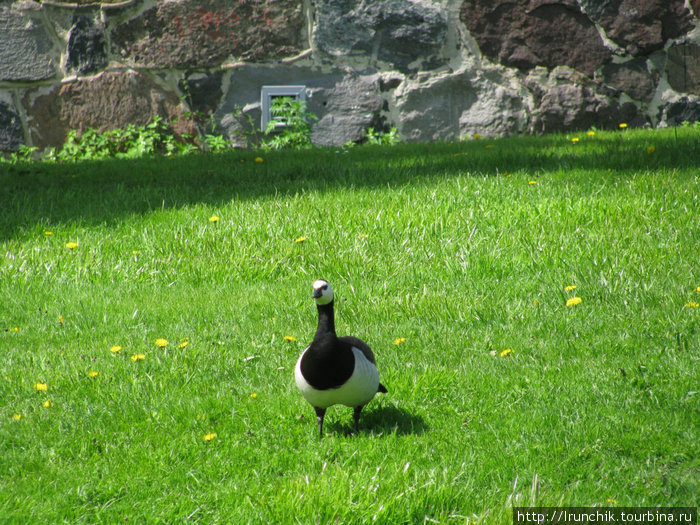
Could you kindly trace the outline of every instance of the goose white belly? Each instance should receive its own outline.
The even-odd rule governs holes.
[[[355,363],[353,372],[349,379],[341,386],[325,390],[318,390],[314,388],[306,381],[301,372],[300,365],[304,352],[297,362],[295,369],[295,378],[297,386],[306,400],[315,407],[324,408],[337,404],[355,407],[367,404],[377,392],[379,384],[379,375],[376,366],[368,360],[358,348],[352,347]]]

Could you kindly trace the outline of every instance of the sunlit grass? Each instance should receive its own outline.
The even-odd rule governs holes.
[[[277,153],[238,152],[222,155],[58,165],[16,165],[0,175],[0,514],[10,522],[382,523],[511,522],[511,504],[628,505],[698,505],[699,340],[700,136],[692,129],[641,131],[622,128],[618,131],[457,143]],[[337,332],[361,337],[371,343],[388,393],[374,400],[363,412],[359,435],[350,436],[350,409],[330,408],[324,440],[317,439],[313,412],[293,386],[294,361],[313,335],[317,318],[309,287],[316,278],[329,279],[337,293]]]

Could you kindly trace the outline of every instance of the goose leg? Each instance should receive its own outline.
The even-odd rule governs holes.
[[[322,436],[323,423],[326,410],[327,409],[323,408],[314,407],[316,412],[318,425],[319,433],[319,437],[323,437]]]
[[[365,405],[361,405],[354,408],[353,416],[354,420],[354,433],[357,433],[359,429],[359,422],[360,414],[364,406]]]

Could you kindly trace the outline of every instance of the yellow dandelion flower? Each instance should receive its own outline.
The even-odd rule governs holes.
[[[690,301],[686,303],[685,302],[685,307],[692,308],[699,308],[700,306],[700,304],[694,301]]]
[[[71,241],[67,243],[66,242],[65,247],[70,249],[73,250],[78,247],[78,243],[73,241]]]
[[[512,354],[513,352],[513,350],[509,348],[507,348],[503,350],[499,353],[500,358],[501,357],[505,357]]]
[[[63,323],[64,319],[62,315],[59,315],[58,319],[58,323],[61,325],[63,325]]]
[[[295,239],[296,244],[297,243],[302,243],[306,241],[307,239],[307,237],[303,236],[301,236]]]
[[[576,289],[577,287],[577,285],[567,285],[569,286],[565,286],[564,289],[566,291],[571,291]]]
[[[53,234],[53,232],[51,231],[46,231],[43,233],[47,236],[52,236]]]
[[[217,223],[219,221],[219,217],[215,215],[213,216],[212,216],[207,220],[212,223]]]
[[[620,123],[619,126],[620,129],[624,129],[628,127],[627,123]]]
[[[398,346],[406,341],[406,338],[402,337],[397,337],[393,342],[393,344]]]
[[[647,148],[647,153],[650,154],[654,153],[655,151],[655,147],[652,145]]]
[[[700,293],[700,286],[699,286],[695,288],[695,291]]]
[[[189,338],[182,338],[178,346],[179,349],[183,349],[187,347],[189,344]]]
[[[22,416],[21,414],[17,413],[16,413],[12,415],[13,419],[17,421],[21,420]]]
[[[218,434],[214,433],[208,433],[203,436],[203,440],[208,442],[213,440],[216,436]]]
[[[569,307],[577,305],[581,303],[583,298],[579,297],[571,297],[573,298],[569,298],[566,302],[566,306]]]
[[[49,398],[42,403],[42,405],[44,408],[48,408],[51,407],[52,403],[52,402]]]
[[[605,502],[608,503],[617,503],[617,500],[616,500],[612,498],[606,498]]]
[[[480,139],[481,137],[481,135],[477,133],[475,133],[474,135],[473,133],[473,138],[476,139]]]
[[[361,239],[365,239],[368,238],[368,234],[364,233],[362,233],[357,236]]]
[[[485,148],[490,149],[490,148],[494,148],[496,146],[492,144],[489,144],[485,146]]]
[[[591,130],[592,131],[589,131],[587,132],[587,136],[595,136],[595,132]]]
[[[34,385],[35,390],[40,391],[47,391],[48,389],[48,385],[44,383],[39,382]]]
[[[537,299],[535,299],[532,303],[533,306],[538,306],[540,303],[541,302]]]
[[[167,340],[168,339],[161,338],[157,338],[159,339],[156,339],[155,343],[159,348],[163,348],[167,347],[169,343]]]
[[[572,139],[571,137],[571,142],[575,144],[576,143],[578,143],[580,139],[577,137],[573,137]]]
[[[115,346],[110,347],[110,352],[114,354],[115,354],[119,353],[122,349],[122,346],[117,345],[113,345]]]
[[[263,163],[264,161],[265,160],[261,157],[256,157],[255,160],[256,163]]]
[[[146,357],[145,354],[141,353],[136,353],[138,354],[134,354],[129,358],[134,362],[145,360]]]
[[[283,339],[286,341],[291,342],[297,342],[297,338],[293,337],[295,336],[285,335]]]
[[[537,184],[537,181],[533,180],[532,180],[528,181],[529,186],[530,185],[534,185]]]
[[[139,250],[132,250],[132,255],[137,255],[141,253]]]
[[[8,330],[11,332],[17,332],[21,329],[18,327],[13,327]]]
[[[258,396],[258,394],[256,393],[251,393],[249,396],[250,399],[256,399]]]
[[[89,378],[95,378],[100,374],[96,371],[89,371],[87,375],[88,375]]]

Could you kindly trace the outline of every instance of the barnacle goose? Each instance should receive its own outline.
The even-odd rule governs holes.
[[[318,327],[312,342],[299,357],[295,367],[295,378],[297,386],[306,400],[314,407],[317,417],[319,436],[323,436],[323,422],[326,409],[336,403],[354,408],[354,428],[357,433],[359,419],[362,408],[379,392],[386,393],[386,389],[379,381],[379,376],[374,355],[367,343],[353,336],[337,337],[334,322],[334,295],[330,284],[324,280],[318,280],[313,283],[313,295],[318,309]]]

